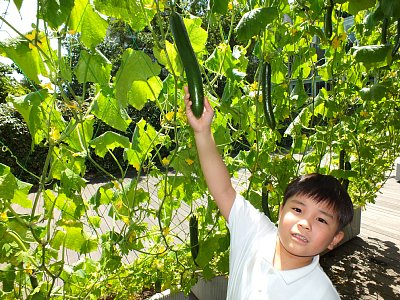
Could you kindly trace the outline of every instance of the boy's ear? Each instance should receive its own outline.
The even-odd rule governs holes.
[[[343,231],[339,231],[334,237],[331,242],[328,246],[327,248],[330,250],[334,249],[336,245],[340,243],[340,242],[344,237],[344,233]]]

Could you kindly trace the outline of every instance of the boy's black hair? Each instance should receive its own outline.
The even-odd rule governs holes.
[[[338,231],[343,229],[352,219],[354,214],[353,205],[350,196],[339,181],[334,177],[330,175],[325,175],[314,173],[303,175],[293,180],[287,187],[284,194],[283,207],[286,203],[287,199],[295,195],[301,195],[308,196],[318,203],[320,202],[324,202],[336,212],[339,225]]]

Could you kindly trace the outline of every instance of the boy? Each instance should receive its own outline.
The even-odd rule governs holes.
[[[190,96],[185,86],[185,101],[187,118],[194,132],[200,162],[209,190],[222,214],[227,221],[231,236],[230,249],[230,266],[227,299],[231,300],[282,299],[339,299],[338,294],[327,276],[319,265],[319,254],[326,249],[332,249],[344,238],[343,227],[350,222],[353,216],[353,207],[350,197],[337,180],[330,175],[311,174],[295,179],[286,189],[283,203],[280,209],[278,228],[266,217],[235,191],[231,183],[230,175],[216,147],[211,130],[211,124],[214,113],[206,97],[204,101],[205,108],[202,116],[198,119],[192,114]]]

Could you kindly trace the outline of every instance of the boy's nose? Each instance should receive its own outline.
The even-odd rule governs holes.
[[[304,230],[310,231],[312,229],[311,226],[310,222],[306,219],[302,219],[298,222],[298,226],[299,226]]]

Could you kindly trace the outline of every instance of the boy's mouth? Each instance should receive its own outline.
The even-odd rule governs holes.
[[[303,243],[307,243],[309,242],[307,238],[306,237],[302,235],[297,233],[293,233],[292,236],[297,240],[298,240]]]

